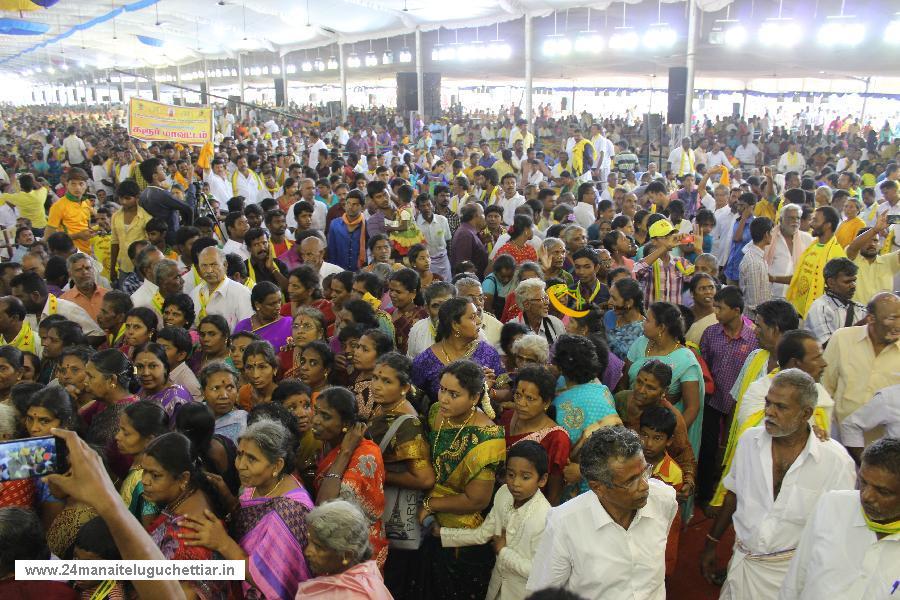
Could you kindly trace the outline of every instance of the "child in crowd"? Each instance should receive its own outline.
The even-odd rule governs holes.
[[[640,418],[640,428],[639,432],[645,460],[654,466],[652,477],[660,480],[673,487],[678,492],[683,484],[683,477],[681,468],[671,457],[667,452],[667,448],[671,445],[676,426],[676,419],[673,413],[667,408],[663,406],[654,406],[643,411]],[[667,576],[674,574],[678,553],[679,533],[681,525],[681,515],[680,511],[675,514],[675,519],[670,528],[665,558]]]
[[[550,505],[540,490],[548,482],[548,456],[545,449],[538,443],[530,440],[524,440],[512,445],[508,450],[505,468],[505,483],[495,494],[492,509],[482,524],[474,529],[433,527],[434,534],[440,538],[444,547],[455,547],[483,544],[491,540],[497,556],[486,598],[517,599],[525,597],[525,586],[532,569],[532,561],[544,529]]]
[[[74,558],[79,561],[96,560],[120,560],[121,556],[107,525],[100,516],[91,519],[79,528],[75,541]],[[80,599],[85,600],[99,598],[107,600],[124,600],[129,597],[126,591],[126,582],[109,580],[87,580],[76,581],[74,585]]]

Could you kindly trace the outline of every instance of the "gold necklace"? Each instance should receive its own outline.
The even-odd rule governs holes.
[[[284,474],[281,474],[275,484],[265,493],[259,493],[257,497],[271,497],[271,493],[275,491],[282,482],[284,478]],[[258,493],[258,487],[255,491],[255,493]]]
[[[464,351],[458,358],[457,360],[468,358],[476,350],[478,343],[477,339],[469,343],[469,344]],[[453,362],[447,350],[446,342],[442,341],[441,344],[441,348],[444,354],[447,364]]]
[[[448,448],[448,450],[452,449],[458,440],[461,433],[469,424],[469,423],[474,416],[476,411],[475,407],[473,406],[469,415],[462,425],[460,427]],[[437,451],[436,449],[439,438],[444,425],[445,421],[449,421],[451,426],[454,424],[448,419],[442,418],[432,449],[432,455],[433,457],[437,456]]]

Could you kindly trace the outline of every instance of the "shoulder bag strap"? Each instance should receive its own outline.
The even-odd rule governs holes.
[[[408,414],[403,414],[395,419],[386,432],[379,445],[380,449],[383,454],[403,423],[409,419],[414,418],[414,415]]]

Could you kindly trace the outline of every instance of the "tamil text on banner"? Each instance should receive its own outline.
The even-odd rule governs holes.
[[[212,109],[175,106],[131,97],[129,107],[129,135],[147,142],[166,141],[178,142],[189,145],[203,145],[213,139]]]

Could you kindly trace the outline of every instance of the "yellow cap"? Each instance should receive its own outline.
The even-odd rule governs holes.
[[[648,231],[650,238],[658,238],[667,236],[675,230],[671,222],[665,219],[663,219],[656,222],[650,227]]]

